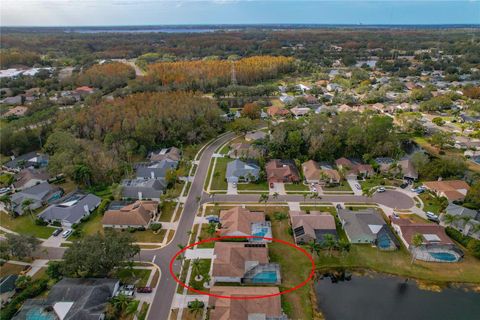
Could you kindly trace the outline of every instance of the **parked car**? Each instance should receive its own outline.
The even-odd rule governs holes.
[[[70,230],[67,230],[62,233],[62,237],[66,239],[67,238],[72,234],[72,230],[68,229]]]
[[[338,209],[343,209],[341,205],[342,204],[337,204],[336,207]]]
[[[377,189],[377,192],[382,193],[386,191],[387,190],[383,187],[381,187]]]
[[[393,216],[396,218],[400,218],[398,214],[395,212],[393,212]]]
[[[152,292],[152,288],[147,286],[145,287],[138,287],[137,290],[138,293],[150,293]]]
[[[52,236],[56,237],[57,236],[64,231],[63,230],[62,228],[58,228],[54,230],[52,234]]]
[[[408,183],[402,183],[400,186],[400,188],[405,189],[408,185]]]
[[[438,224],[439,220],[438,216],[431,212],[426,212],[426,217],[427,215],[428,220],[435,222],[437,222]]]
[[[359,184],[355,184],[355,187],[359,190],[361,190],[361,186]]]
[[[0,195],[2,195],[7,193],[11,190],[10,189],[9,187],[4,187],[6,188],[0,188]]]

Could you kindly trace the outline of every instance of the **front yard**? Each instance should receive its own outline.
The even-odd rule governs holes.
[[[424,205],[423,211],[427,212],[431,212],[437,215],[439,215],[441,211],[445,209],[448,204],[446,201],[444,201],[428,192],[425,192],[421,194],[420,193],[419,198],[423,201]]]
[[[327,186],[322,186],[322,189],[327,192],[338,191],[352,191],[352,188],[351,190],[350,186],[347,181],[343,180],[337,185]]]
[[[19,216],[15,218],[0,210],[0,224],[1,226],[10,230],[21,234],[34,236],[38,238],[46,239],[50,237],[50,236],[54,230],[54,228],[46,226],[42,226],[36,225],[34,219],[36,217],[28,215]]]
[[[297,191],[308,192],[310,191],[310,187],[309,186],[302,183],[285,183],[284,186],[287,193],[291,193]]]
[[[130,284],[134,284],[138,287],[143,287],[147,285],[147,282],[152,271],[153,270],[147,269],[138,269],[122,268],[124,269],[117,270],[116,273],[116,277],[118,277],[122,283]]]
[[[216,162],[213,174],[213,176],[211,184],[211,190],[227,190],[227,184],[225,176],[226,174],[227,163],[233,160],[229,158],[216,158]],[[215,163],[215,159],[212,159],[213,163]]]
[[[242,191],[268,191],[269,189],[268,183],[265,181],[261,181],[263,182],[253,183],[241,183],[237,185],[237,190],[241,192]]]
[[[204,287],[204,283],[208,280],[211,263],[211,259],[199,259],[198,262],[195,262],[195,260],[191,260],[190,265],[192,266],[192,270],[189,282],[189,286],[195,289],[208,292],[210,290]],[[198,270],[194,269],[195,263],[199,263],[198,264]],[[201,279],[197,281],[196,278],[197,276],[201,276]],[[197,294],[190,290],[189,294]]]

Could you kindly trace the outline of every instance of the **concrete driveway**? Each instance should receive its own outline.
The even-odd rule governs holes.
[[[286,193],[284,183],[273,183],[273,188],[270,188],[269,190],[269,194],[272,195],[275,193],[278,193],[280,195],[286,195]]]
[[[362,190],[357,188],[356,185],[360,185],[360,184],[356,178],[349,178],[346,180],[352,190],[354,194],[355,195],[359,196],[363,195],[363,191]]]
[[[234,183],[229,182],[228,185],[227,190],[227,194],[232,195],[236,195],[238,194],[237,187]]]

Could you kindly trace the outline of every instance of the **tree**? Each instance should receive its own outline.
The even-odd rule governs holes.
[[[417,233],[412,236],[412,247],[413,245],[412,259],[411,263],[413,263],[415,261],[418,250],[423,243],[423,237],[421,234]]]
[[[437,131],[439,132],[436,132],[430,137],[430,141],[432,145],[437,146],[441,149],[443,149],[447,145],[453,145],[454,141],[453,139],[453,135],[451,133],[442,131]]]
[[[242,110],[242,115],[249,118],[253,120],[255,119],[259,119],[261,114],[261,108],[255,104],[253,103],[249,103],[245,104]]]
[[[321,245],[314,240],[312,240],[306,244],[309,250],[313,255],[314,251],[318,256],[321,248]]]
[[[73,176],[74,181],[78,183],[86,186],[90,186],[92,173],[91,168],[84,164],[79,164],[74,167]]]
[[[33,236],[19,235],[8,233],[7,232],[6,236],[8,248],[8,251],[10,255],[17,258],[21,260],[28,257],[32,256],[32,253],[36,250],[38,245],[41,242]]]
[[[111,230],[105,232],[105,236],[99,233],[89,236],[73,243],[73,245],[66,250],[64,255],[65,267],[65,274],[78,277],[107,277],[115,268],[123,266],[137,254],[140,252],[139,246],[134,244],[132,236],[128,233],[123,233]]]
[[[322,241],[321,243],[324,248],[327,249],[329,257],[331,255],[331,251],[335,248],[336,244],[336,240],[334,236],[330,234],[325,234],[323,237]]]
[[[204,305],[205,304],[197,299],[195,299],[195,300],[189,303],[188,306],[189,312],[195,315],[203,311]]]
[[[4,204],[5,208],[9,214],[13,217],[16,217],[16,213],[12,210],[12,202],[10,196],[6,195],[4,195],[0,197],[0,202]]]
[[[244,117],[236,119],[231,123],[231,130],[235,132],[237,134],[241,134],[245,135],[247,132],[252,131],[255,127],[255,125],[254,121],[249,118],[242,118]]]
[[[467,247],[467,248],[472,254],[472,255],[479,259],[480,259],[480,240],[472,239],[468,242]],[[478,233],[478,230],[477,231]]]
[[[275,220],[280,221],[282,221],[288,218],[288,215],[286,213],[282,212],[275,212],[274,215]]]
[[[264,202],[265,204],[265,211],[266,213],[266,209],[267,203],[269,199],[269,195],[268,193],[264,193],[260,195],[259,200],[258,202],[260,203]]]
[[[33,220],[33,212],[31,208],[31,205],[34,203],[32,199],[26,199],[24,200],[23,200],[21,205],[22,209],[22,211],[24,214],[28,214]]]
[[[345,252],[349,252],[351,247],[351,244],[346,240],[342,239],[338,241],[338,246],[341,252],[343,256]]]
[[[210,222],[207,227],[207,233],[209,236],[213,236],[215,234],[217,227],[216,223],[212,222]]]
[[[272,196],[273,199],[276,200],[278,199],[279,195],[279,193],[278,192],[274,192]]]
[[[31,284],[32,280],[33,279],[29,276],[25,275],[20,275],[15,282],[15,287],[20,290],[26,289]]]
[[[480,209],[480,181],[475,181],[472,185],[467,194],[465,198],[465,203],[469,204],[473,207],[477,209]]]

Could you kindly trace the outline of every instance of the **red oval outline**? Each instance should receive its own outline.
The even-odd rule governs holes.
[[[171,260],[169,266],[169,271],[175,281],[180,285],[190,291],[196,292],[196,293],[213,297],[218,298],[237,300],[241,300],[258,299],[266,298],[283,295],[284,294],[295,291],[304,286],[312,279],[315,273],[315,264],[312,256],[304,249],[290,242],[274,238],[265,237],[259,236],[221,236],[221,237],[205,239],[187,246],[176,253]],[[281,243],[292,247],[301,252],[310,260],[312,267],[308,278],[299,284],[292,288],[276,293],[267,295],[249,296],[227,296],[215,294],[210,293],[195,289],[182,282],[173,272],[173,264],[177,258],[179,256],[184,252],[189,249],[199,244],[216,241],[227,239],[239,239],[242,238],[248,239],[253,238],[268,240],[275,242]]]

